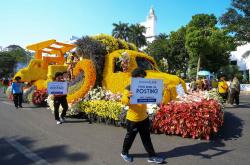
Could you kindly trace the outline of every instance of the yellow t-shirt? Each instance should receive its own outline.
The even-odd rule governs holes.
[[[228,86],[226,82],[227,81],[221,81],[219,82],[218,83],[218,92],[221,93],[226,93],[228,90]]]
[[[145,120],[148,116],[147,112],[147,108],[146,104],[129,104],[130,100],[128,96],[129,96],[129,92],[126,88],[123,93],[123,95],[121,101],[124,104],[129,106],[129,107],[126,118],[131,121],[137,122]]]

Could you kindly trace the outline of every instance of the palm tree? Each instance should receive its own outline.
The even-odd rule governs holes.
[[[112,35],[113,37],[122,39],[126,41],[128,41],[129,29],[130,31],[128,24],[129,23],[121,23],[120,20],[118,24],[115,23],[111,24],[115,27],[114,28],[112,31]]]
[[[168,38],[169,36],[165,33],[161,33],[155,37],[157,38],[155,39],[162,39],[163,40]]]
[[[130,27],[129,38],[129,42],[132,42],[133,43],[139,48],[147,44],[145,35],[143,34],[146,32],[146,28],[143,26],[137,23],[138,24],[132,24]]]

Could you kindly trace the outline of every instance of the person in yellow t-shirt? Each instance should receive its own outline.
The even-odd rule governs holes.
[[[121,156],[124,160],[128,162],[133,162],[133,158],[130,154],[129,156],[129,151],[136,136],[139,131],[139,133],[142,141],[145,148],[149,155],[148,162],[156,163],[160,163],[164,162],[164,158],[157,157],[152,144],[150,136],[150,123],[147,112],[147,108],[146,104],[130,104],[130,98],[133,94],[130,90],[130,86],[127,86],[124,91],[123,93],[122,100],[121,100],[123,104],[128,105],[129,107],[126,117],[127,121],[126,128],[127,126],[127,132],[124,141]],[[140,68],[135,68],[132,73],[132,77],[140,77],[142,78],[146,76],[146,71]]]
[[[228,90],[229,88],[226,81],[225,80],[225,76],[222,76],[220,79],[219,83],[218,81],[218,92],[223,99],[225,103],[226,99],[227,101],[228,94]]]

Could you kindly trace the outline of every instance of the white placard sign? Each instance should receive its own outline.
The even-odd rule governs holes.
[[[67,94],[68,90],[68,83],[66,82],[49,82],[48,85],[48,89],[47,87],[48,94]]]
[[[163,89],[163,80],[159,79],[155,79],[137,78],[132,78],[131,83],[131,90],[133,94],[131,98],[130,99],[130,103],[133,104],[149,104],[151,103],[156,104],[160,103],[162,99]]]

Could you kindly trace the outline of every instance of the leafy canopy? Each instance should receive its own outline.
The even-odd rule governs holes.
[[[220,20],[220,22],[223,26],[223,28],[233,33],[238,41],[241,41],[238,43],[241,43],[250,42],[250,1],[248,0],[232,0],[231,3],[232,6],[227,10],[227,12],[222,15],[219,20]]]

